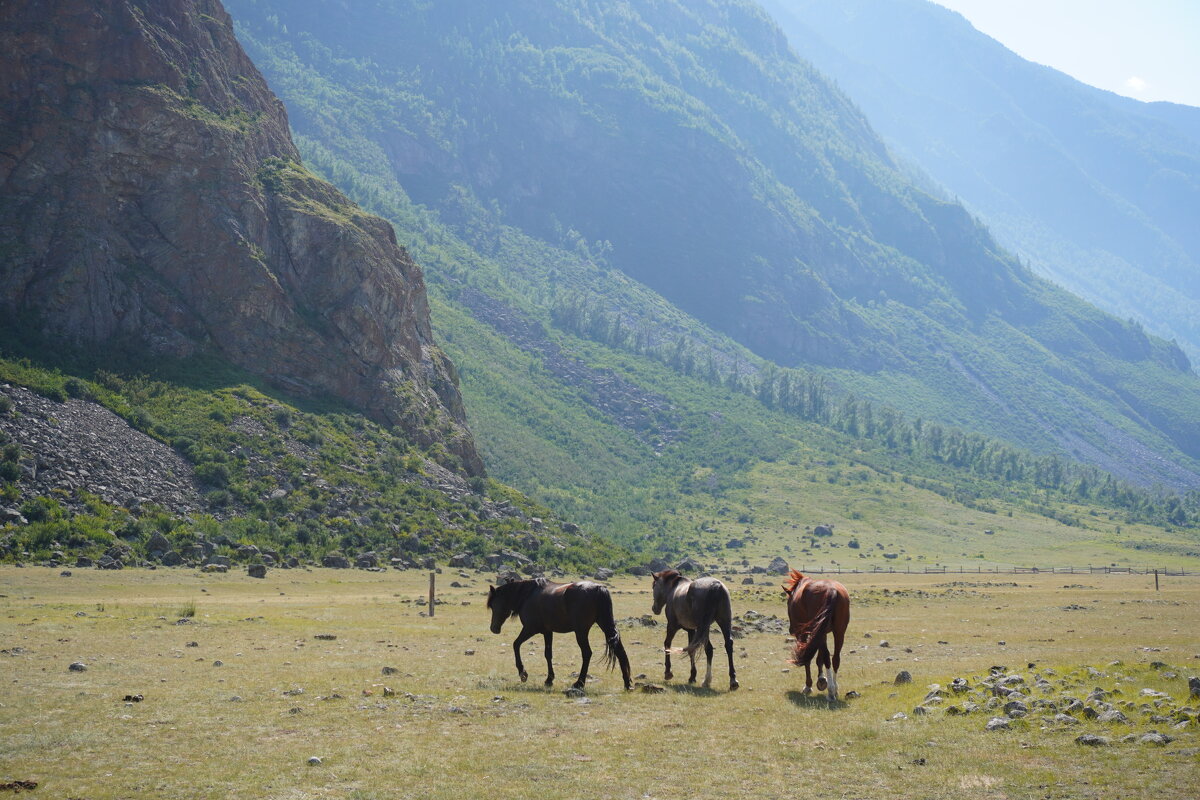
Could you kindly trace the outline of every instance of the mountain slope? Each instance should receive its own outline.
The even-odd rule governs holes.
[[[66,0],[50,4],[21,1],[0,8],[0,138],[0,310],[11,324],[80,346],[129,346],[158,355],[218,354],[298,396],[335,396],[385,424],[401,426],[426,448],[440,442],[449,452],[447,463],[474,475],[483,471],[464,419],[453,368],[434,344],[421,272],[396,242],[390,225],[359,210],[334,188],[304,169],[290,137],[286,113],[241,49],[219,1]]]
[[[957,424],[1037,449],[1085,459],[1145,483],[1194,487],[1200,444],[1200,386],[1180,350],[1089,308],[1018,266],[960,206],[936,199],[914,186],[891,162],[885,147],[849,101],[788,49],[782,36],[756,6],[745,2],[633,4],[595,9],[573,2],[510,4],[502,12],[487,3],[423,4],[396,1],[335,12],[329,2],[231,2],[243,41],[287,102],[303,145],[370,177],[373,194],[355,194],[370,205],[390,191],[429,208],[484,255],[496,246],[494,228],[501,224],[629,274],[687,313],[780,364],[819,366],[841,385],[919,416]]]
[[[1121,317],[1132,317],[1160,336],[1175,337],[1193,360],[1200,354],[1200,243],[1195,220],[1200,207],[1200,109],[1166,103],[1147,104],[1088,87],[1052,69],[1025,61],[974,28],[959,15],[926,0],[824,3],[807,0],[764,0],[799,52],[830,76],[860,105],[887,141],[982,216],[1004,244],[1021,253],[1038,271]]]

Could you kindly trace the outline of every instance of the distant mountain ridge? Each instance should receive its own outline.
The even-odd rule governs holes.
[[[49,4],[19,0],[0,7],[0,252],[0,310],[10,324],[85,348],[127,346],[151,356],[216,353],[298,396],[333,396],[385,424],[399,426],[423,446],[444,445],[448,465],[477,476],[484,471],[468,430],[453,368],[434,342],[422,275],[383,220],[364,213],[333,187],[305,169],[291,140],[286,113],[233,36],[229,17],[217,0],[61,0]]]
[[[840,387],[923,417],[994,435],[1041,452],[1063,452],[1146,484],[1194,487],[1200,450],[1200,387],[1182,351],[1075,299],[1023,269],[961,206],[921,191],[891,160],[886,147],[849,99],[789,49],[781,33],[757,5],[739,0],[592,7],[576,2],[429,5],[400,0],[347,9],[321,0],[232,0],[239,36],[285,100],[302,144],[376,208],[411,203],[427,208],[485,257],[497,248],[496,226],[506,226],[636,278],[690,315],[780,364],[817,367]],[[537,287],[535,298],[558,292],[551,282]]]
[[[893,146],[981,215],[1004,244],[1025,256],[1034,268],[1115,314],[1137,320],[1157,335],[1176,338],[1194,360],[1200,353],[1200,173],[1200,109],[1168,103],[1144,103],[1090,87],[1048,67],[1027,62],[978,30],[956,13],[925,0],[882,0],[823,3],[807,0],[764,0],[800,53],[833,78],[862,107],[874,125]]]

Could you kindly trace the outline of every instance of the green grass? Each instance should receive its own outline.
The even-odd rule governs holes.
[[[862,696],[836,706],[798,694],[804,679],[787,662],[783,635],[751,633],[735,641],[741,691],[705,691],[670,682],[664,694],[624,693],[615,674],[598,671],[583,705],[561,694],[579,658],[570,636],[555,639],[559,687],[544,690],[540,640],[524,647],[531,683],[518,683],[512,661],[513,622],[497,637],[487,632],[486,575],[439,576],[440,596],[447,600],[430,619],[412,602],[427,590],[425,573],[270,572],[265,582],[237,574],[203,576],[191,571],[105,573],[0,567],[0,646],[5,650],[6,682],[0,717],[0,777],[38,780],[46,796],[109,798],[152,795],[179,797],[462,797],[465,788],[487,797],[684,798],[789,796],[799,781],[848,797],[1132,797],[1191,798],[1198,774],[1194,756],[1181,755],[1200,740],[1197,725],[1169,732],[1176,740],[1164,749],[1122,743],[1096,750],[1073,743],[1083,730],[1112,736],[1163,728],[1137,713],[1128,728],[1043,729],[1037,719],[1010,733],[985,733],[986,715],[912,717],[929,684],[979,676],[995,663],[1026,675],[1051,668],[1064,678],[1087,665],[1106,673],[1093,681],[1133,697],[1146,687],[1184,701],[1196,643],[1191,630],[1200,588],[1195,579],[1166,581],[1157,595],[1149,578],[1122,576],[988,578],[949,588],[945,576],[842,576],[854,599],[839,683]],[[661,629],[620,623],[635,673],[662,684]],[[772,584],[735,588],[735,613],[781,614],[784,606]],[[617,619],[649,613],[648,580],[614,583]],[[189,625],[160,614],[198,596],[197,613]],[[891,685],[901,668],[915,676],[907,688]],[[724,686],[724,666],[714,664],[714,687]],[[89,665],[82,674],[66,670],[77,659]],[[145,701],[126,706],[126,694],[144,694]],[[887,721],[902,710],[909,720]]]

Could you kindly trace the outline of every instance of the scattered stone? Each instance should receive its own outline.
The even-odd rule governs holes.
[[[381,673],[386,676],[394,675],[399,673],[399,671],[396,667],[386,666],[381,669]]]
[[[598,568],[595,572],[596,579],[600,581],[607,581],[611,579],[615,573],[613,570],[606,568]]]
[[[316,634],[313,638],[318,640],[329,641],[333,641],[337,639],[337,636],[333,634]]]
[[[583,698],[586,694],[583,689],[572,686],[568,688],[564,691],[565,696],[571,699]]]
[[[1006,730],[1010,729],[1012,720],[1006,717],[994,717],[988,721],[984,729],[988,731]]]
[[[1171,742],[1172,738],[1157,732],[1150,732],[1141,736],[1137,741],[1141,744],[1160,746],[1165,746]]]
[[[901,670],[896,676],[894,680],[894,684],[897,685],[907,684],[912,682],[912,676],[910,672],[906,670]]]
[[[60,577],[70,577],[74,574],[69,570],[64,570],[60,572]]]
[[[1193,676],[1189,678],[1188,682],[1190,693],[1190,697],[1193,699],[1200,699],[1200,677]]]
[[[1129,724],[1128,718],[1121,711],[1114,709],[1100,713],[1097,719],[1098,722],[1108,724]]]
[[[464,651],[464,654],[468,656],[473,656],[477,652],[473,649],[468,649]]]
[[[1086,733],[1076,737],[1075,742],[1080,745],[1094,747],[1107,746],[1111,744],[1110,738],[1094,734]]]
[[[313,756],[307,759],[307,764],[310,766],[314,766],[322,764],[322,758],[315,756]]]
[[[82,672],[87,670],[87,666],[81,662],[74,662],[69,665],[69,671],[78,672]]]
[[[220,667],[223,666],[223,661],[219,660],[215,660],[212,662],[212,666],[216,667]]]
[[[899,721],[908,719],[908,715],[903,712],[898,712],[890,718],[895,721]]]
[[[144,696],[141,694],[137,694],[135,695],[127,695],[123,697],[123,702],[130,703],[142,702],[144,700]]]
[[[253,564],[248,566],[247,571],[249,577],[261,579],[265,579],[267,572],[267,568],[265,564]]]
[[[229,702],[243,702],[243,698],[238,695],[234,695],[229,698]]]
[[[653,694],[657,694],[665,692],[665,687],[651,683],[642,683],[638,685],[639,690],[644,693]]]
[[[37,781],[23,780],[14,780],[0,783],[0,791],[12,791],[15,793],[19,793],[23,791],[32,791],[39,785]]]
[[[860,693],[854,690],[850,690],[844,694],[844,699],[855,699],[861,697]]]
[[[884,648],[890,648],[890,643],[886,640],[884,640],[879,643],[879,647]]]
[[[929,710],[926,706],[922,705],[918,705],[913,708],[912,713],[915,716],[923,716],[928,714]]]

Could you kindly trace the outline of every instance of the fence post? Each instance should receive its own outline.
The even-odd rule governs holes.
[[[429,611],[429,616],[432,617],[435,615],[435,572],[429,572],[429,595],[428,599]]]
[[[1157,593],[1159,590],[1159,572],[1156,568],[1154,571],[1155,579],[1155,587]]]

